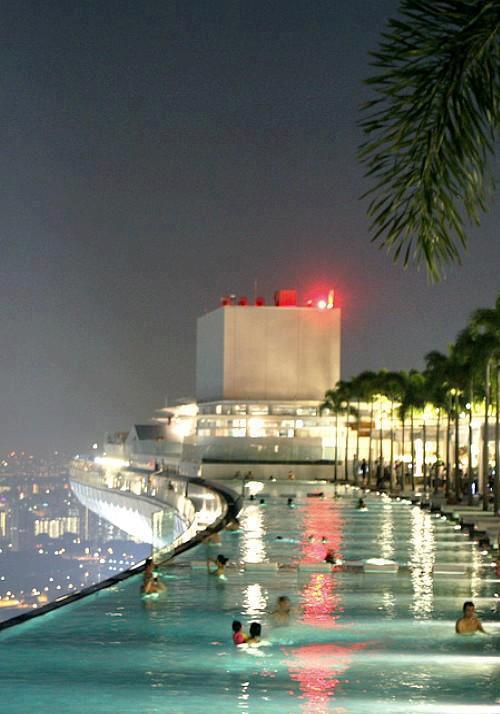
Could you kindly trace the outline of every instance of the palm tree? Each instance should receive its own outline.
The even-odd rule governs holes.
[[[488,159],[493,155],[499,116],[498,90],[499,82],[498,41],[500,29],[500,13],[498,0],[402,0],[398,18],[390,20],[378,52],[373,53],[376,74],[367,81],[376,96],[364,105],[365,119],[361,122],[367,141],[360,147],[360,156],[374,185],[365,195],[373,196],[368,208],[372,221],[372,239],[393,252],[394,260],[401,258],[405,266],[411,262],[425,265],[432,279],[440,279],[444,264],[460,261],[460,249],[466,246],[467,238],[464,228],[464,216],[477,224],[486,207],[492,184],[489,178]]]
[[[410,378],[408,372],[401,372],[403,391],[401,402],[398,411],[398,415],[401,422],[401,449],[402,461],[401,465],[402,473],[402,486],[403,492],[405,485],[405,433],[406,419],[409,409],[409,405],[405,398],[408,388],[408,383]]]
[[[466,398],[465,408],[468,410],[468,477],[467,482],[468,504],[472,506],[473,500],[473,493],[472,486],[473,482],[472,461],[472,420],[474,393],[475,374],[477,371],[478,359],[480,355],[479,342],[468,327],[459,334],[455,343],[451,348],[451,359],[454,366],[456,382],[461,382],[462,388],[462,392]]]
[[[362,385],[360,382],[359,377],[352,377],[351,382],[352,394],[357,403],[356,410],[357,419],[356,428],[356,455],[355,462],[353,459],[353,482],[358,486],[359,478],[359,464],[360,442],[361,420],[361,409]]]
[[[402,402],[407,387],[405,375],[401,372],[395,372],[381,371],[379,374],[379,385],[383,394],[390,402],[390,454],[389,463],[390,485],[390,490],[393,491],[395,484],[393,463],[394,465],[394,414],[395,402]]]
[[[410,430],[411,452],[411,487],[414,492],[416,486],[415,477],[415,422],[414,424],[415,411],[422,409],[425,405],[426,400],[425,391],[425,379],[424,375],[416,370],[410,370],[406,384],[406,389],[403,398],[400,413],[410,412]]]
[[[337,482],[338,472],[338,418],[341,408],[341,404],[344,398],[337,388],[333,389],[329,390],[325,393],[325,398],[320,407],[320,413],[327,410],[335,415],[335,430],[334,453],[334,481]]]
[[[377,393],[377,374],[372,371],[364,371],[356,377],[356,385],[357,395],[363,402],[370,403],[370,417],[369,438],[368,461],[368,485],[370,485],[372,480],[372,452],[373,430],[374,409],[375,397]]]
[[[437,411],[437,419],[435,439],[436,447],[435,452],[435,462],[436,472],[440,467],[441,418],[442,412],[448,413],[448,423],[449,421],[449,416],[447,392],[448,364],[448,357],[440,352],[436,351],[432,351],[425,356],[426,367],[424,372],[427,383],[428,396],[429,400],[434,406]],[[450,431],[448,426],[446,442],[447,468],[446,472],[449,479],[449,443]],[[436,477],[436,490],[438,486],[438,480]]]
[[[356,415],[357,413],[356,409],[351,406],[351,401],[355,395],[354,388],[352,382],[342,380],[337,383],[336,389],[340,396],[341,397],[340,408],[339,412],[345,415],[345,427],[346,431],[345,436],[344,461],[344,480],[348,482],[349,443],[350,422],[349,419],[351,415]]]
[[[497,375],[496,383],[495,454],[494,512],[498,513],[500,506],[500,462],[498,457],[499,451],[499,418],[498,375],[500,360],[500,294],[496,300],[495,307],[490,309],[481,309],[474,312],[470,321],[470,329],[476,340],[481,343],[481,349],[483,357],[485,401],[484,418],[483,457],[483,509],[487,511],[488,505],[487,487],[488,477],[489,453],[488,449],[489,441],[489,419],[492,366],[497,365],[494,371]]]

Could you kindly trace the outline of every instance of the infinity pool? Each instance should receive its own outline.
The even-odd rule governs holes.
[[[499,598],[500,584],[488,559],[453,525],[408,504],[368,495],[366,513],[354,509],[358,494],[352,492],[333,500],[329,487],[321,486],[326,498],[306,497],[307,490],[319,491],[318,487],[285,484],[266,489],[264,505],[246,500],[239,533],[224,532],[221,546],[199,546],[184,556],[164,575],[168,590],[157,601],[141,602],[137,578],[1,634],[2,712],[79,713],[99,712],[238,713],[362,714],[383,712],[471,714],[500,712]],[[409,571],[392,574],[345,572],[316,572],[292,569],[270,570],[258,565],[243,572],[236,564],[320,562],[330,547],[345,561],[381,557],[411,565]],[[262,623],[266,645],[254,650],[239,650],[231,642],[231,621],[240,618],[246,627],[254,619]],[[453,627],[465,599],[473,599],[489,636],[458,637]],[[288,627],[273,627],[268,615],[279,595],[288,595],[294,604],[294,620]],[[191,565],[222,552],[232,563],[224,582]],[[453,575],[445,570],[463,562],[472,567],[471,575]],[[289,509],[285,500],[294,493],[297,507]],[[446,572],[433,576],[432,568]]]

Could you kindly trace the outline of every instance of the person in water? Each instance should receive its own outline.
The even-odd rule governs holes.
[[[286,596],[279,596],[276,603],[275,610],[270,614],[274,624],[280,626],[288,625],[290,620],[291,612],[291,603],[290,599]]]
[[[248,640],[248,636],[243,632],[242,625],[240,621],[234,620],[232,623],[233,636],[232,634],[233,643],[236,645],[244,644]]]
[[[207,544],[215,544],[217,545],[221,543],[221,538],[219,533],[218,532],[214,532],[209,534],[203,538],[203,542]]]
[[[240,530],[240,523],[239,519],[236,517],[226,525],[226,530],[235,532]]]
[[[142,594],[148,592],[148,588],[154,577],[154,566],[153,559],[150,557],[145,560],[145,567],[143,577],[143,581],[140,589]]]
[[[252,622],[250,626],[249,632],[249,636],[246,642],[248,645],[252,645],[260,643],[261,639],[261,627],[260,623]]]
[[[287,500],[287,506],[290,508],[295,508],[295,505],[292,497],[289,497]]]
[[[209,573],[218,577],[221,577],[225,575],[225,566],[228,562],[228,558],[221,554],[219,554],[216,559],[210,558],[207,559],[207,569]],[[211,564],[215,565],[215,569],[211,569]]]
[[[363,499],[361,498],[359,498],[356,508],[359,510],[364,510],[366,509],[366,505]]]
[[[463,615],[457,620],[455,628],[457,634],[465,635],[472,634],[476,632],[480,632],[487,634],[483,628],[481,622],[475,612],[475,607],[473,601],[466,601],[463,606]]]
[[[328,549],[324,559],[325,562],[331,564],[335,565],[336,561],[336,558],[335,553],[333,549]]]
[[[163,592],[166,590],[166,586],[161,582],[157,576],[152,578],[145,584],[142,592],[146,595],[158,594]]]

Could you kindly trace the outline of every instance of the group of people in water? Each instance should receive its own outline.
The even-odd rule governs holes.
[[[238,646],[242,645],[253,646],[262,644],[262,627],[260,623],[254,622],[250,623],[248,635],[244,632],[242,624],[239,620],[233,620],[232,625],[232,639],[234,644]],[[276,626],[284,626],[290,623],[292,608],[290,598],[284,595],[278,597],[276,603],[275,608],[270,615],[271,622]]]
[[[474,603],[470,601],[465,601],[462,616],[456,621],[455,628],[456,633],[460,635],[470,635],[477,632],[488,634],[484,629],[481,622],[476,613]],[[255,646],[262,643],[262,625],[258,622],[250,622],[248,634],[244,632],[242,624],[239,620],[233,620],[232,625],[232,640],[235,645]],[[167,589],[160,579],[152,558],[146,560],[141,589],[143,599],[154,598]],[[285,626],[291,623],[292,607],[289,596],[282,595],[277,598],[275,606],[270,615],[270,622],[276,626]],[[220,552],[215,558],[207,557],[207,573],[222,579],[226,579],[225,569],[229,559]],[[334,549],[328,548],[326,553],[324,561],[333,565],[338,561]],[[208,535],[203,541],[208,544],[221,544],[220,534],[216,532]],[[235,532],[240,530],[240,521],[235,518],[226,526],[226,530]],[[367,510],[364,500],[360,497],[356,505],[356,510]],[[293,508],[295,504],[292,497],[288,497],[287,506]],[[315,535],[308,535],[307,540],[313,543],[316,539]],[[327,543],[327,538],[323,535],[320,542]],[[277,535],[276,540],[290,540]],[[265,505],[265,500],[260,498],[260,505]]]

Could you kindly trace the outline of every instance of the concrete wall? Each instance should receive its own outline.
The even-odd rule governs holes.
[[[290,464],[236,464],[202,464],[201,475],[208,480],[233,480],[231,487],[238,491],[241,478],[235,479],[235,474],[239,471],[242,477],[250,472],[254,479],[267,481],[271,475],[278,480],[288,480],[289,470],[293,472],[296,480],[328,480],[333,478],[334,465],[324,464],[312,465],[302,464],[298,465]],[[343,478],[343,472],[339,472],[339,478]],[[290,481],[291,487],[294,481]]]
[[[219,400],[223,392],[224,372],[224,353],[225,309],[221,308],[203,316],[197,320],[196,378],[196,390],[197,400],[206,401]]]
[[[340,377],[340,309],[322,310],[314,308],[283,307],[227,306],[199,318],[197,349],[197,397],[198,401],[229,400],[322,400],[326,390],[334,386]]]

